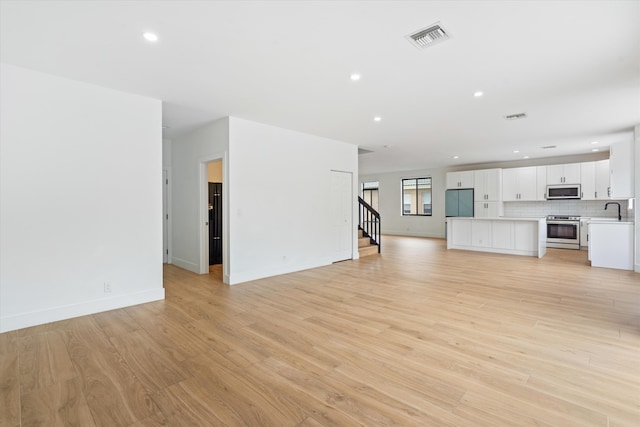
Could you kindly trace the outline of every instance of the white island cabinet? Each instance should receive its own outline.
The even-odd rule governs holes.
[[[473,218],[453,217],[447,219],[447,249],[459,249],[541,257],[546,254],[546,218],[507,218],[503,217],[493,218]]]
[[[633,270],[634,245],[633,235],[634,223],[626,221],[604,221],[590,220],[588,223],[589,230],[588,257],[593,267],[599,267],[628,270]]]

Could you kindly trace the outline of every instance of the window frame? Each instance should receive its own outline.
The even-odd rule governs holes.
[[[401,216],[420,216],[429,217],[433,216],[433,181],[431,176],[425,176],[427,177],[407,178],[401,178]],[[424,199],[423,203],[419,203],[421,194],[426,193],[425,189],[421,189],[419,186],[419,180],[428,180],[429,191],[431,198],[431,206],[430,213],[424,213]],[[411,213],[411,208],[409,209],[409,213],[405,213],[405,195],[410,195],[413,203],[415,203],[415,213]],[[410,182],[413,181],[414,188],[410,190],[412,194],[405,194],[405,182]]]
[[[368,203],[371,207],[377,211],[379,211],[379,186],[379,181],[363,181],[361,185],[361,196],[363,200]],[[375,190],[377,199],[375,204],[373,202],[373,194]],[[374,186],[367,186],[367,184],[373,184],[377,184]],[[369,196],[369,199],[367,199],[367,191]],[[377,207],[373,204],[378,205]]]

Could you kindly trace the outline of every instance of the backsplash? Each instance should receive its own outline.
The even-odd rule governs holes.
[[[617,206],[610,206],[606,211],[604,208],[606,201],[559,200],[551,200],[553,201],[509,202],[504,202],[504,217],[544,217],[548,215],[572,215],[584,217],[617,217]],[[633,211],[628,208],[628,200],[616,200],[621,206],[621,215],[624,217],[633,217]]]

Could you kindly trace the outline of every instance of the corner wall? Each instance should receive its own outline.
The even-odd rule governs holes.
[[[351,144],[231,117],[230,122],[230,162],[229,173],[231,257],[230,284],[238,283],[330,264],[335,246],[332,237],[331,170],[352,173],[353,224],[352,250],[354,259],[358,257],[357,242],[357,220],[358,170],[357,147]]]
[[[640,203],[640,124],[634,127],[634,143],[635,161],[634,165],[635,181],[635,198],[634,202],[635,230],[635,262],[634,271],[640,273],[640,208],[637,203]]]
[[[162,280],[162,195],[160,186],[162,170],[161,101],[129,94],[3,64],[0,69],[0,276],[0,332],[6,331],[165,298]]]
[[[170,263],[199,274],[202,270],[200,255],[202,229],[205,226],[200,213],[206,208],[200,205],[200,192],[204,183],[200,175],[202,162],[225,158],[228,154],[229,140],[229,121],[227,117],[204,126],[186,135],[172,140],[172,167],[171,196],[172,215],[171,226],[172,245],[170,251],[171,256]],[[226,200],[227,180],[223,178],[223,195]],[[229,262],[224,262],[225,275],[228,275]],[[222,218],[228,216],[226,203],[223,203],[225,211]],[[228,236],[227,227],[223,226],[223,236]],[[228,165],[223,165],[224,170]]]

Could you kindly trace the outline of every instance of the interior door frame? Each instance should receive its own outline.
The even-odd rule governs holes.
[[[208,164],[215,161],[222,161],[222,202],[223,206],[222,215],[223,228],[222,244],[223,276],[223,283],[229,284],[230,259],[229,206],[229,185],[228,162],[228,151],[223,153],[215,153],[205,156],[199,158],[199,230],[199,274],[209,274],[209,230],[208,223],[209,219],[208,206]]]
[[[349,238],[350,246],[350,255],[348,259],[359,259],[359,254],[357,250],[356,230],[356,225],[359,221],[354,217],[357,213],[357,208],[355,207],[354,188],[356,184],[354,178],[354,173],[351,171],[332,169],[331,168],[330,173],[339,173],[344,174],[349,177],[349,197],[350,201],[348,205],[350,207],[349,226],[350,240]]]
[[[162,201],[163,205],[162,208],[163,238],[163,263],[169,263],[170,259],[169,254],[169,239],[170,233],[168,209],[169,209],[169,202],[168,197],[169,193],[168,188],[168,171],[166,168],[162,168]]]

